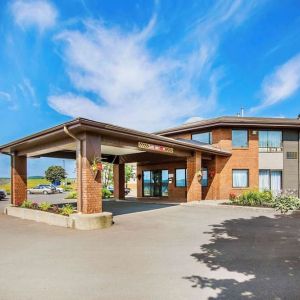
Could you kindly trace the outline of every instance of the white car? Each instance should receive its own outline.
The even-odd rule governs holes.
[[[64,189],[63,188],[52,185],[50,185],[56,189],[56,192],[61,193],[65,192],[64,191]]]
[[[54,194],[56,191],[55,187],[53,187],[50,185],[39,185],[33,188],[28,189],[28,193],[31,194],[43,194],[45,195],[50,194]]]

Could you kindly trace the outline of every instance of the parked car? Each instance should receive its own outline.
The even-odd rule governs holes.
[[[50,186],[54,188],[55,188],[56,192],[59,193],[63,193],[64,191],[64,189],[60,187],[53,185]]]
[[[125,196],[127,196],[130,192],[131,191],[130,188],[125,188]],[[113,195],[114,192],[114,188],[111,186],[107,188]]]
[[[4,190],[0,190],[0,200],[2,200],[6,198],[6,196],[7,196],[5,191]]]
[[[48,194],[52,194],[56,193],[56,188],[50,185],[39,185],[33,188],[28,189],[28,193],[31,194],[43,194],[47,195]]]

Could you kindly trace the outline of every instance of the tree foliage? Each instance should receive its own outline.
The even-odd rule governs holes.
[[[61,181],[61,180],[66,178],[67,176],[67,174],[64,168],[60,166],[50,166],[45,172],[45,178],[52,183],[56,182],[57,181]]]

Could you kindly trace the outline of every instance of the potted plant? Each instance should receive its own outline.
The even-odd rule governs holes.
[[[100,170],[101,172],[102,170],[102,166],[101,157],[94,157],[94,158],[91,164],[91,168],[93,172],[95,177],[97,177],[97,176]]]

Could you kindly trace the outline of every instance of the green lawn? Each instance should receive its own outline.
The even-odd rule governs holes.
[[[40,184],[50,184],[50,182],[43,178],[29,178],[27,181],[27,186],[28,188],[32,188]],[[0,189],[4,190],[8,193],[10,193],[10,181],[11,180],[7,179],[0,178]],[[74,183],[73,183],[68,187],[74,188]]]

